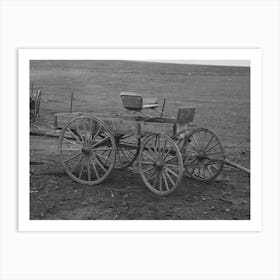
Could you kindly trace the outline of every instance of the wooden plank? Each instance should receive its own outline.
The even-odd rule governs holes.
[[[176,132],[176,128],[175,124],[171,123],[167,123],[151,122],[141,122],[141,134],[152,133],[160,133],[165,134],[171,137],[173,137],[174,136]]]
[[[55,128],[57,129],[61,129],[71,120],[76,117],[85,115],[88,116],[94,116],[99,118],[104,121],[104,122],[108,127],[114,134],[119,133],[138,135],[140,131],[140,123],[136,121],[130,120],[126,120],[122,119],[117,115],[114,117],[102,114],[96,114],[74,113],[60,113],[62,114],[57,114],[56,113],[54,122],[55,124]],[[73,128],[75,129],[74,125]]]
[[[78,116],[82,115],[95,116],[103,120],[105,123],[114,134],[120,133],[136,135],[152,133],[162,133],[168,135],[172,137],[175,135],[176,129],[176,124],[172,123],[146,122],[134,121],[132,117],[130,121],[130,119],[123,119],[119,116],[112,118],[112,116],[104,115],[100,114],[100,115],[95,114],[75,113],[62,113],[55,115],[55,128],[61,129],[72,119]]]
[[[238,169],[244,171],[248,174],[250,174],[250,170],[249,169],[234,162],[228,159],[223,160],[224,163],[228,165]]]
[[[72,119],[82,114],[78,112],[76,113],[65,113],[55,114],[54,117],[54,125],[55,129],[61,129]]]
[[[134,121],[130,121],[117,118],[103,118],[103,120],[110,130],[111,131],[115,134],[122,133],[122,134],[139,135],[140,133],[140,122]]]

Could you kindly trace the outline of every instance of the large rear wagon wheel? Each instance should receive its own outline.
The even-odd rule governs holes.
[[[203,181],[211,181],[215,179],[221,172],[223,168],[225,156],[224,150],[222,145],[219,139],[211,130],[203,128],[198,128],[186,134],[184,138],[182,138],[177,142],[182,154],[185,170],[188,176]]]
[[[182,178],[183,174],[183,163],[180,151],[177,145],[170,137],[163,134],[155,134],[146,138],[143,143],[139,155],[139,170],[142,178],[145,184],[149,190],[158,195],[167,195],[173,192],[178,186]]]
[[[98,118],[93,116],[79,116],[68,122],[62,130],[59,139],[59,155],[65,172],[75,181],[82,184],[91,185],[95,185],[100,183],[105,180],[110,173],[114,165],[116,150],[115,140],[112,134],[104,122]]]

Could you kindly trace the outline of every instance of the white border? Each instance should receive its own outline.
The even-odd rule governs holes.
[[[18,117],[19,139],[18,143],[19,159],[18,165],[19,175],[19,181],[18,192],[19,196],[18,215],[18,231],[78,231],[112,231],[260,231],[262,227],[262,201],[261,197],[262,189],[262,161],[260,157],[262,148],[262,130],[261,126],[262,120],[262,97],[261,90],[262,86],[261,81],[262,76],[261,55],[261,49],[18,49],[18,82],[19,112]],[[224,221],[195,221],[191,220],[181,221],[108,221],[101,220],[97,221],[63,221],[29,220],[29,171],[29,128],[29,60],[41,60],[92,60],[96,59],[109,60],[250,60],[251,70],[251,220],[237,221],[238,220]]]

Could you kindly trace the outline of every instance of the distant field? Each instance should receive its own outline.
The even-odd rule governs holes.
[[[137,92],[147,97],[152,96],[157,97],[161,100],[167,97],[166,112],[176,115],[178,106],[197,106],[195,121],[200,126],[214,130],[226,146],[241,145],[249,149],[250,141],[250,67],[209,66],[125,61],[53,61],[32,61],[30,65],[30,80],[36,88],[41,89],[43,94],[41,106],[41,113],[43,117],[51,119],[54,112],[69,112],[71,91],[74,91],[74,111],[93,112],[113,112],[121,110],[121,105],[119,96],[120,92],[125,91]]]

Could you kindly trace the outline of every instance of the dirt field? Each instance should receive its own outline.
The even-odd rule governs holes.
[[[166,111],[176,116],[178,106],[196,106],[195,123],[202,127],[206,127],[214,131],[222,141],[228,158],[246,167],[250,167],[250,69],[245,67],[225,67],[152,63],[145,62],[111,61],[32,61],[30,67],[30,80],[34,87],[42,90],[40,117],[31,128],[32,133],[42,129],[50,130],[54,112],[69,112],[71,91],[74,93],[73,111],[86,112],[118,112],[121,108],[119,94],[123,91],[130,91],[140,93],[144,96],[167,98]],[[199,182],[185,177],[176,191],[167,197],[159,197],[150,192],[144,185],[135,165],[124,171],[115,170],[101,185],[89,187],[73,182],[63,171],[58,159],[57,138],[46,136],[37,136],[33,134],[30,138],[30,198],[31,204],[30,219],[204,219],[250,219],[250,178],[246,173],[226,167],[219,178],[210,184]]]

